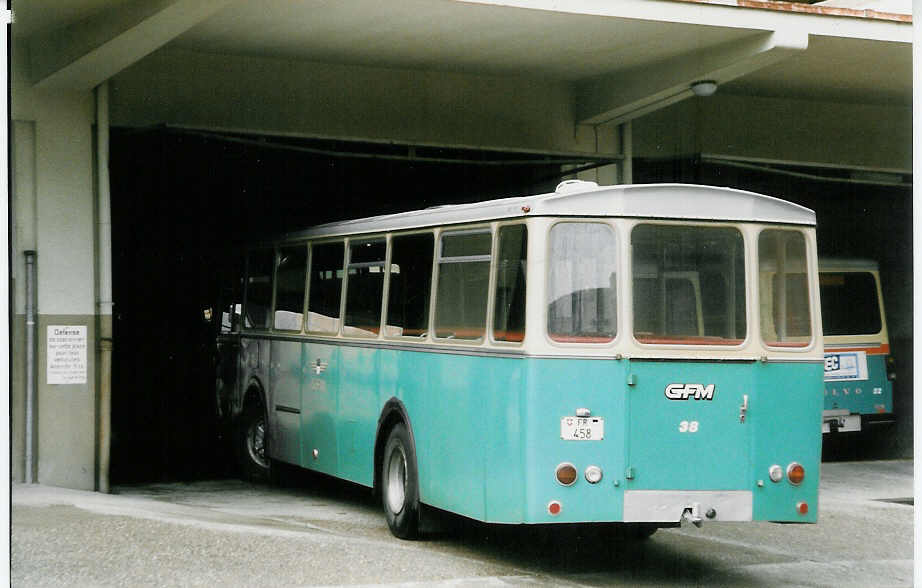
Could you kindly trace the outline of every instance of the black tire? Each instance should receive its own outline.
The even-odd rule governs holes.
[[[383,507],[388,525],[393,535],[402,539],[413,539],[418,536],[420,507],[418,473],[415,449],[404,424],[399,422],[390,431],[384,450],[381,467],[381,492]]]
[[[267,450],[268,435],[267,437],[265,412],[262,405],[251,403],[246,408],[241,416],[239,429],[237,437],[237,447],[238,461],[242,477],[249,481],[264,482],[268,481],[270,465]]]

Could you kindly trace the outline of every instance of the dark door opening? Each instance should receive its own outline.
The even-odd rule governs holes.
[[[214,323],[205,321],[202,310],[215,306],[224,271],[232,266],[247,240],[329,221],[552,190],[561,177],[561,164],[580,165],[557,157],[329,141],[222,136],[165,129],[148,130],[114,129],[111,135],[111,173],[113,236],[114,324],[111,479],[114,484],[207,478],[229,474],[230,456],[223,455],[215,420]]]

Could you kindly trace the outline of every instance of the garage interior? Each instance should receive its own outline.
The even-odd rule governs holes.
[[[214,347],[217,324],[204,321],[203,309],[216,308],[222,285],[228,284],[247,244],[324,222],[502,197],[552,191],[565,174],[562,167],[588,169],[611,164],[611,158],[579,158],[507,152],[217,134],[177,129],[113,129],[110,165],[113,225],[114,334],[119,343],[113,354],[113,419],[111,478],[113,484],[197,479],[234,474],[232,456],[226,454],[216,426]]]
[[[214,352],[216,324],[203,320],[203,309],[216,308],[222,285],[232,276],[245,245],[261,238],[330,221],[516,195],[549,192],[575,166],[586,170],[612,162],[528,154],[218,134],[176,129],[116,129],[112,131],[113,269],[115,299],[114,330],[119,343],[113,358],[113,427],[111,477],[113,484],[189,480],[234,475],[233,459],[220,439],[216,422]],[[911,226],[893,220],[911,217],[911,177],[895,174],[855,180],[847,170],[815,170],[779,165],[746,166],[698,157],[691,159],[640,159],[633,162],[636,183],[679,182],[733,187],[773,195],[817,211],[819,255],[876,259],[881,267],[885,304],[891,317],[912,312],[906,304],[911,292],[911,248],[890,247],[889,242],[911,242]],[[878,458],[911,455],[911,437],[888,429],[865,437],[860,443],[844,438],[826,443],[826,459]],[[897,362],[897,382],[912,381],[912,341],[892,326],[891,343]],[[897,385],[894,400],[899,429],[911,428],[912,396]]]
[[[214,322],[204,321],[246,242],[279,232],[346,218],[547,191],[572,174],[601,183],[689,182],[754,190],[815,209],[820,255],[859,257],[879,261],[895,366],[895,428],[856,444],[843,437],[840,456],[891,458],[912,456],[912,16],[783,2],[632,0],[614,3],[575,2],[564,7],[528,0],[413,0],[395,5],[371,1],[81,0],[65,3],[37,0],[16,4],[11,46],[11,429],[12,479],[27,480],[23,251],[38,250],[38,334],[49,324],[86,325],[89,333],[86,382],[64,386],[44,382],[44,346],[36,343],[35,479],[40,483],[82,489],[104,489],[103,365],[96,333],[112,303],[111,462],[107,471],[113,485],[232,475],[232,465],[217,438],[214,404]],[[112,298],[99,299],[103,234],[98,197],[107,178],[111,195]],[[715,80],[714,96],[695,95],[694,82]],[[109,128],[107,156],[99,151],[99,128]]]

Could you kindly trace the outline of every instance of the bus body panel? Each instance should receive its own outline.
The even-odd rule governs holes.
[[[842,350],[827,345],[827,358],[833,355],[840,356],[847,354],[853,356],[859,361],[866,363],[867,377],[860,379],[829,379],[825,380],[824,401],[824,410],[829,411],[848,410],[849,414],[868,415],[893,414],[893,386],[888,377],[887,359],[889,354],[880,347],[866,351]]]
[[[629,465],[632,476],[629,486],[633,489],[658,490],[674,489],[695,490],[734,490],[749,489],[751,473],[749,451],[752,426],[746,415],[740,419],[744,404],[753,405],[758,403],[758,382],[754,381],[753,362],[669,362],[631,361],[631,375],[633,382],[628,393],[630,433],[628,437]]]
[[[711,506],[716,510],[716,520],[758,520],[815,522],[820,464],[819,432],[822,367],[818,362],[670,362],[615,360],[533,359],[526,407],[528,427],[524,442],[527,457],[527,523],[624,521],[678,523],[686,507],[699,505],[702,517]],[[577,408],[586,408],[604,419],[604,439],[597,441],[561,440],[559,419],[574,415]],[[688,400],[669,400],[665,388],[679,380],[684,384],[715,383],[713,400],[696,399],[690,390]],[[798,487],[784,479],[776,483],[768,478],[769,467],[776,464],[785,469],[792,461],[802,464],[808,476]],[[564,487],[554,479],[555,468],[563,462],[575,465],[579,478],[572,486]],[[589,484],[583,475],[590,464],[600,467],[604,475],[598,484]],[[551,515],[546,506],[556,500],[562,507],[559,515]],[[801,500],[810,507],[806,515],[794,510]],[[791,417],[788,406],[803,406],[805,411]],[[744,401],[748,405],[741,423],[740,414]],[[584,383],[577,389],[572,388],[575,381]]]
[[[671,500],[718,507],[718,520],[815,521],[820,458],[818,423],[822,406],[818,392],[823,367],[816,362],[671,362],[561,358],[510,358],[306,343],[302,412],[302,466],[368,486],[373,484],[374,437],[379,413],[389,398],[397,397],[406,407],[416,443],[422,502],[455,513],[493,523],[599,522],[628,520],[673,523],[681,518],[683,508],[674,509]],[[562,439],[561,419],[575,416],[579,408],[604,419],[604,438],[598,441]],[[800,486],[768,480],[771,465],[786,467],[794,461],[804,465],[808,476]],[[568,488],[555,481],[554,472],[560,463],[571,463],[577,468],[578,480]],[[583,475],[590,464],[600,467],[604,476],[598,484],[589,484]],[[676,399],[666,397],[667,386],[678,383],[703,385],[669,390]],[[549,502],[559,501],[563,508],[558,516],[548,513]],[[794,511],[798,502],[806,501],[810,509],[805,516]],[[638,506],[626,517],[626,496]],[[804,406],[804,411],[792,415],[784,406]]]
[[[526,515],[524,521],[530,523],[616,521],[622,520],[625,452],[626,360],[565,358],[543,359],[529,359],[530,380],[525,403],[527,429],[524,440],[526,459]],[[560,419],[577,416],[577,409],[588,409],[593,417],[601,417],[604,421],[604,439],[597,441],[563,439]],[[555,478],[556,467],[562,463],[569,463],[576,467],[577,478],[572,486],[562,486]],[[591,485],[584,478],[585,470],[592,464],[602,469],[602,481]],[[555,516],[549,513],[548,506],[552,500],[561,503],[561,513]]]
[[[341,366],[350,366],[341,372],[339,382],[337,430],[337,444],[340,477],[369,486],[373,484],[373,452],[378,416],[388,389],[392,389],[394,381],[383,368],[388,362],[386,352],[366,347],[343,346],[338,349]]]
[[[819,478],[821,465],[821,434],[822,398],[821,394],[823,366],[820,362],[772,362],[754,364],[752,381],[757,385],[756,400],[750,402],[747,420],[751,420],[752,429],[753,499],[753,520],[759,520],[815,523],[817,519]],[[801,464],[805,470],[805,478],[799,486],[792,485],[786,478],[776,484],[769,479],[769,469],[774,465],[779,465],[785,473],[792,461]],[[804,501],[809,509],[805,516],[795,512],[796,504]]]
[[[341,346],[312,343],[305,343],[306,381],[302,389],[301,436],[301,466],[335,476],[339,475],[338,436],[339,429],[338,425],[339,419],[338,409],[341,372]]]
[[[270,345],[270,354],[269,387],[271,399],[269,406],[269,412],[274,414],[276,422],[275,432],[272,438],[273,452],[276,459],[291,463],[298,463],[300,455],[300,430],[301,394],[303,358],[303,344],[297,341],[281,340],[271,340]]]

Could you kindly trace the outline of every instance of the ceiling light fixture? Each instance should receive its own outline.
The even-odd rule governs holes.
[[[717,90],[717,82],[713,80],[702,80],[693,82],[690,86],[691,91],[697,96],[702,97],[712,96]]]

